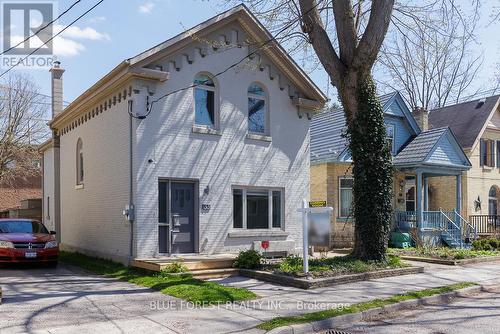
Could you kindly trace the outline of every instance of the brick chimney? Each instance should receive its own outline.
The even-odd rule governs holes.
[[[51,75],[52,97],[52,119],[56,116],[63,111],[63,81],[62,77],[65,70],[60,67],[60,61],[55,61],[52,68],[50,69]]]
[[[413,111],[413,115],[417,123],[422,131],[426,131],[429,129],[429,125],[428,118],[429,112],[424,108],[420,107],[416,107]]]

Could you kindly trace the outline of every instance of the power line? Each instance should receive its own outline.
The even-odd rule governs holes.
[[[268,44],[276,40],[279,35],[298,22],[295,20],[285,26],[273,36],[271,38],[264,42],[253,51],[235,63],[234,63],[225,69],[211,76],[211,78],[217,77],[223,74],[242,63],[245,60],[253,56],[261,49]],[[130,108],[128,112],[130,116],[134,118],[141,119],[145,119],[152,111],[154,104],[167,97],[176,93],[196,87],[201,84],[191,84],[191,85],[181,88],[165,94],[157,98],[151,102],[147,108],[146,114],[138,116],[131,113]],[[307,11],[299,16],[298,19],[302,18],[318,7],[324,0],[320,0],[312,7]]]
[[[100,0],[90,8],[81,15],[74,20],[68,25],[64,27],[64,28],[49,39],[40,46],[33,51],[27,55],[14,65],[10,67],[6,70],[0,74],[0,78],[2,77],[9,72],[18,65],[43,47],[45,45],[51,41],[82,18],[103,2],[105,0]]]
[[[22,91],[22,92],[34,94],[48,98],[50,98],[51,100],[52,96],[50,95],[41,93],[34,91],[26,91],[19,89],[7,86],[8,85],[1,85],[0,83],[0,88],[3,88],[16,91]],[[67,105],[71,103],[67,101],[63,101],[63,103]],[[49,102],[48,104],[50,104]]]
[[[3,55],[8,52],[22,44],[26,43],[28,40],[35,36],[58,20],[68,12],[77,4],[82,0],[78,0],[75,2],[68,8],[63,12],[56,18],[42,27],[34,33],[26,38],[22,41],[15,45],[7,49],[0,53],[0,55]]]

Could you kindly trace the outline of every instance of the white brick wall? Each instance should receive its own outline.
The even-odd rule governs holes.
[[[299,119],[296,108],[291,104],[287,90],[280,91],[278,80],[270,80],[268,72],[242,66],[217,78],[219,92],[221,136],[192,133],[194,115],[192,89],[168,97],[155,105],[153,113],[145,120],[140,121],[137,130],[137,150],[136,165],[138,185],[136,205],[137,215],[137,255],[141,257],[154,256],[157,252],[157,223],[157,187],[158,178],[186,178],[199,180],[200,204],[211,204],[211,210],[207,213],[201,213],[199,218],[200,232],[199,244],[201,253],[234,252],[251,247],[253,240],[274,239],[269,237],[259,238],[229,238],[228,234],[232,229],[232,185],[283,187],[285,191],[285,229],[289,233],[288,240],[294,240],[297,248],[301,247],[301,224],[296,209],[300,207],[302,198],[309,198],[309,122],[306,117]],[[155,97],[191,84],[196,74],[203,71],[217,73],[246,55],[246,48],[235,48],[216,55],[209,55],[204,58],[197,56],[192,64],[184,63],[180,71],[170,71],[170,79],[157,87]],[[269,92],[270,128],[272,143],[245,139],[247,131],[247,88],[253,82],[261,82]],[[210,195],[204,195],[203,190],[209,184]],[[154,164],[147,164],[148,159],[154,160]]]
[[[199,249],[201,253],[235,252],[251,248],[254,240],[293,240],[297,251],[301,248],[301,219],[296,210],[301,204],[302,198],[309,198],[309,119],[298,117],[297,108],[291,104],[288,89],[280,90],[278,79],[271,80],[268,72],[243,64],[217,78],[221,136],[192,133],[194,118],[192,90],[183,91],[157,102],[150,116],[144,120],[134,120],[134,160],[136,221],[134,232],[136,257],[150,257],[158,254],[158,178],[177,178],[194,179],[199,182],[200,205],[211,204],[210,212],[199,212]],[[126,262],[129,249],[130,225],[121,214],[128,201],[128,120],[126,101],[120,103],[61,136],[61,242],[68,248]],[[232,185],[284,188],[284,227],[288,237],[259,237],[229,238],[228,233],[232,231]],[[247,48],[243,47],[201,57],[197,54],[192,65],[184,61],[179,72],[170,67],[170,78],[165,82],[156,84],[134,81],[133,87],[142,91],[134,95],[134,112],[145,111],[145,85],[156,85],[152,99],[179,88],[191,85],[196,74],[203,71],[215,74],[249,54]],[[265,86],[269,93],[270,126],[271,142],[247,139],[247,89],[252,82],[259,82]],[[79,137],[83,140],[85,177],[83,189],[76,189],[76,144]],[[211,193],[204,195],[203,191],[208,184]]]
[[[115,105],[66,134],[61,136],[60,152],[61,168],[61,242],[67,247],[105,256],[121,261],[125,261],[129,253],[129,225],[122,215],[122,211],[128,202],[128,145],[129,141],[126,102],[122,100],[119,104]],[[84,184],[83,189],[76,189],[76,145],[79,137],[83,142],[84,168]]]

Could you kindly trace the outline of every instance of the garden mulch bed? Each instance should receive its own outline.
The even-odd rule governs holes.
[[[360,273],[340,275],[336,276],[315,278],[311,276],[303,277],[297,277],[268,271],[258,270],[240,269],[240,274],[243,276],[282,285],[295,287],[303,289],[311,289],[349,283],[374,279],[420,273],[424,272],[424,267],[403,267],[405,268],[384,269],[375,271]]]

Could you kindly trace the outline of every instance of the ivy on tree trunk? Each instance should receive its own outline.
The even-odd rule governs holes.
[[[368,6],[369,18],[363,30],[360,24],[364,10],[361,9],[362,1],[358,2],[355,12],[351,1],[331,1],[331,9],[333,10],[336,33],[334,37],[338,45],[337,51],[329,35],[329,31],[323,21],[318,7],[322,0],[299,0],[301,15],[301,29],[308,37],[323,67],[328,74],[333,85],[337,87],[338,93],[344,109],[348,126],[346,135],[350,141],[350,148],[353,161],[354,190],[353,213],[355,220],[355,244],[353,255],[361,259],[372,260],[384,260],[392,213],[392,161],[390,151],[386,141],[386,132],[382,107],[377,97],[376,88],[371,75],[373,65],[376,59],[390,23],[395,0],[382,0],[372,1]]]
[[[388,238],[392,213],[392,183],[393,171],[391,153],[386,137],[386,131],[382,106],[377,96],[376,87],[371,75],[359,76],[355,88],[356,110],[344,109],[348,125],[346,135],[350,142],[349,146],[353,162],[353,175],[354,179],[353,194],[353,211],[355,219],[355,243],[353,255],[359,258],[369,260],[384,260]]]

